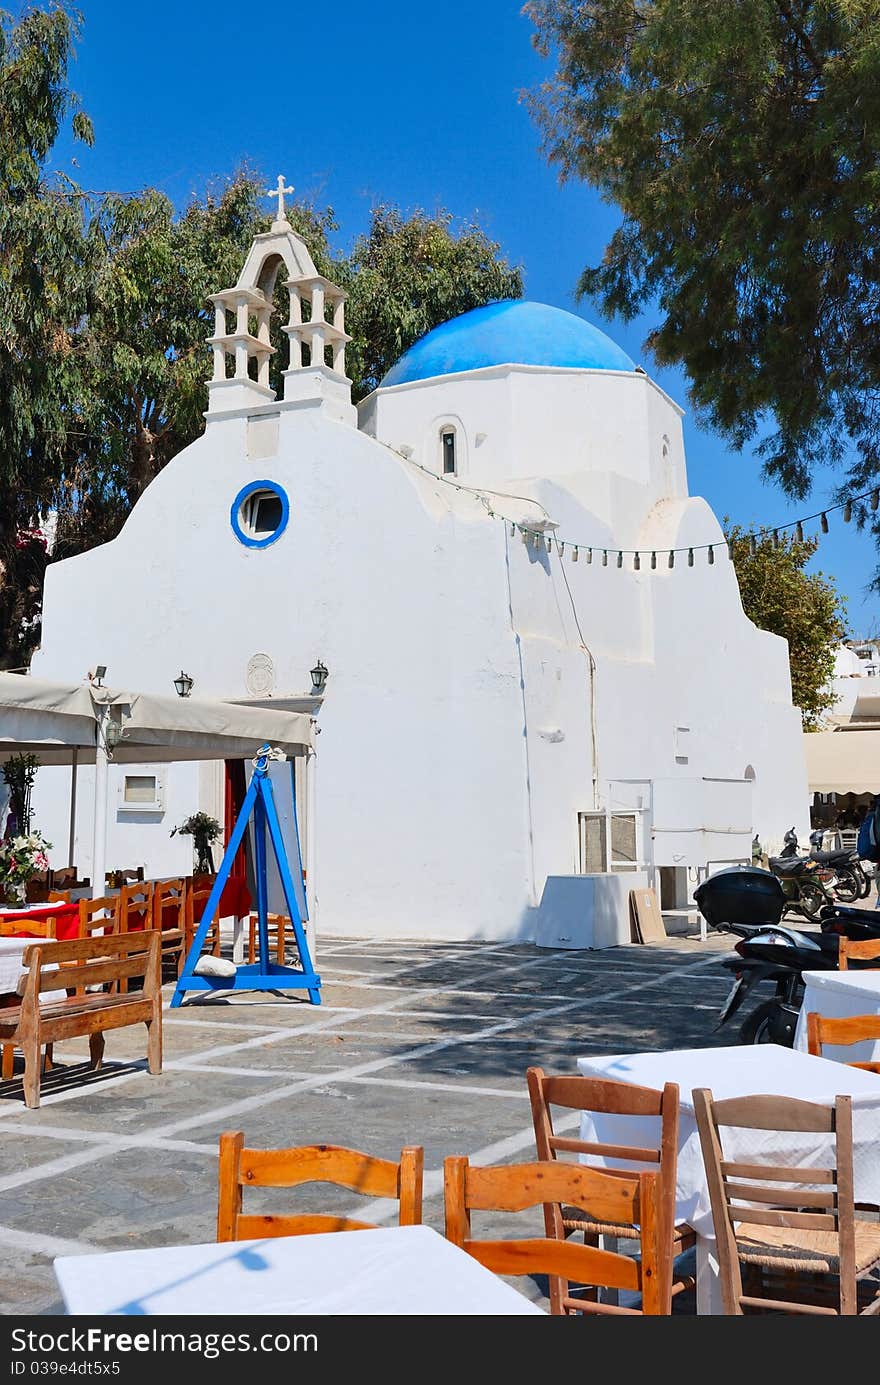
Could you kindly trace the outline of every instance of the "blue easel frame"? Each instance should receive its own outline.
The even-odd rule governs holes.
[[[188,991],[273,990],[307,989],[311,1004],[320,1005],[321,978],[314,970],[287,858],[269,775],[270,746],[262,746],[255,759],[253,776],[171,1001],[171,1008],[178,1008]],[[234,977],[197,976],[194,971],[209,929],[218,911],[222,893],[252,814],[254,821],[254,861],[256,884],[259,961],[238,966]],[[268,829],[301,962],[301,970],[273,962],[269,952],[266,833]]]

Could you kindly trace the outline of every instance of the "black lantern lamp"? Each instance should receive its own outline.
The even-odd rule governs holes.
[[[194,684],[193,678],[181,669],[180,674],[174,680],[174,685],[178,695],[182,698],[187,698],[190,694]]]
[[[312,681],[312,689],[313,695],[318,696],[322,694],[324,690],[328,676],[328,670],[321,660],[319,659],[314,667],[310,670],[310,674]]]

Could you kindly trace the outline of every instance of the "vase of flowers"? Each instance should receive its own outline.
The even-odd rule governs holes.
[[[170,835],[192,835],[196,857],[196,874],[214,874],[214,865],[211,847],[222,835],[222,827],[218,821],[206,813],[200,811],[189,816],[183,823],[172,829]]]
[[[27,883],[39,872],[49,868],[48,852],[52,844],[46,841],[38,830],[25,835],[11,836],[0,843],[0,890],[7,905],[18,907],[25,905]]]

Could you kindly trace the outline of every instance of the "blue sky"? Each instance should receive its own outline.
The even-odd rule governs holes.
[[[445,207],[460,218],[476,217],[524,272],[527,296],[597,320],[685,408],[687,383],[681,372],[655,369],[641,347],[653,321],[604,324],[590,303],[576,304],[573,287],[584,264],[597,262],[618,216],[584,185],[561,185],[540,152],[539,135],[519,95],[550,75],[552,69],[531,47],[531,24],[514,0],[449,0],[426,7],[406,0],[304,5],[248,6],[237,0],[164,0],[123,4],[116,0],[79,0],[84,26],[71,79],[96,127],[95,148],[60,144],[56,163],[86,187],[131,192],[150,184],[163,189],[179,206],[245,161],[274,182],[278,172],[318,203],[335,208],[343,246],[366,227],[371,204],[387,200],[408,209]],[[685,424],[690,489],[741,524],[770,525],[820,509],[834,486],[827,472],[806,504],[791,506],[774,487],[763,484],[756,459],[735,453],[688,417]],[[876,557],[872,541],[836,516],[814,564],[835,579],[848,600],[852,633],[867,634],[878,625],[878,600],[865,591]]]

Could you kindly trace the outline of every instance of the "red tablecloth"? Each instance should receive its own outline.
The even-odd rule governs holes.
[[[41,904],[31,907],[25,912],[19,910],[7,911],[0,910],[0,919],[18,925],[15,936],[30,937],[36,936],[26,928],[28,919],[41,922],[51,917],[56,918],[56,939],[61,940],[69,940],[77,938],[78,928],[78,906],[76,901],[68,904],[62,903]]]

